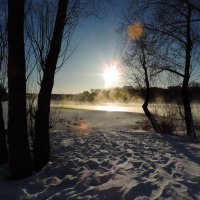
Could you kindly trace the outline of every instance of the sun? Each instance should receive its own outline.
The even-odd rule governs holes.
[[[120,73],[117,67],[118,66],[112,65],[107,67],[106,67],[104,72],[103,75],[105,82],[105,86],[107,87],[111,87],[115,86],[118,82],[120,77]]]

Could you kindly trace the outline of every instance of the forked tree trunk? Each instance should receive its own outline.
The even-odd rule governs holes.
[[[34,152],[34,168],[38,170],[45,166],[49,160],[50,156],[49,132],[49,123],[50,105],[51,95],[54,82],[54,77],[58,58],[61,47],[63,32],[65,25],[66,16],[68,4],[69,0],[59,0],[58,5],[57,14],[54,29],[53,36],[51,41],[50,48],[45,64],[45,68],[43,72],[43,77],[39,94],[38,99],[38,107],[35,118],[35,129]]]
[[[9,96],[8,119],[8,134],[9,154],[10,174],[11,178],[16,179],[23,178],[31,174],[31,159],[27,133],[26,112],[26,85],[25,68],[24,45],[24,0],[12,1],[14,0],[9,0],[8,3],[8,82]]]
[[[3,113],[2,102],[0,98],[0,164],[3,164],[7,162],[8,160],[8,152],[7,148],[6,133],[4,122]]]

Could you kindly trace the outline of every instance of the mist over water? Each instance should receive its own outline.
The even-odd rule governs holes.
[[[103,103],[89,103],[67,102],[61,101],[63,102],[52,101],[52,102],[51,106],[54,107],[65,109],[78,109],[91,110],[102,111],[119,112],[128,112],[143,113],[142,106],[142,104],[140,103]]]
[[[83,102],[63,101],[57,101],[55,100],[51,102],[51,108],[72,109],[90,110],[97,111],[118,112],[139,113],[145,114],[142,108],[143,101],[139,102],[139,100],[137,103],[131,102],[127,103],[117,102],[95,102],[91,103],[87,102]],[[149,103],[149,108],[154,114],[163,116],[167,114],[169,112],[173,112],[174,113],[174,117],[179,118],[181,118],[180,113],[180,109],[182,109],[183,113],[183,107],[181,108],[178,104],[174,103],[167,103],[169,104],[163,103],[151,103],[150,105]],[[200,107],[199,103],[192,103],[191,106],[194,119],[195,120],[199,120],[200,118]]]
[[[131,102],[127,103],[117,102],[97,102],[93,103],[85,102],[62,101],[58,100],[52,100],[51,103],[51,108],[54,109],[54,108],[59,109],[73,109],[89,111],[99,111],[116,112],[135,113],[144,114],[144,112],[142,108],[142,101],[137,103]],[[169,110],[173,110],[175,111],[172,111],[177,113],[176,117],[179,118],[179,110],[176,103],[172,104],[174,103],[167,104],[159,103],[155,103],[153,104],[149,104],[149,108],[154,114],[164,115],[162,114],[167,113],[165,112]],[[193,116],[193,117],[195,121],[200,120],[200,104],[198,103],[192,103],[191,105]],[[7,124],[8,116],[8,102],[6,101],[4,102],[3,103],[3,111],[5,124]],[[156,113],[155,113],[155,109],[156,109]]]

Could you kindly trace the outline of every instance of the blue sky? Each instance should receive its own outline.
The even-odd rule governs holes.
[[[78,44],[78,46],[76,50],[60,71],[58,71],[55,78],[55,82],[54,86],[53,93],[77,93],[82,92],[86,90],[95,89],[105,88],[105,81],[103,78],[102,74],[105,68],[105,65],[108,65],[114,62],[120,61],[120,53],[121,37],[117,30],[119,30],[122,13],[125,9],[125,1],[121,0],[116,0],[118,1],[114,1],[114,12],[113,10],[107,13],[106,17],[100,20],[93,17],[81,20],[74,34],[73,40],[71,41],[74,46]],[[120,83],[114,86],[118,86],[122,85]]]

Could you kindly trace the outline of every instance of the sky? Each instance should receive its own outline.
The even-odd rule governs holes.
[[[90,89],[100,89],[107,88],[106,82],[103,74],[107,66],[115,65],[117,62],[121,67],[120,56],[121,40],[121,36],[118,30],[120,26],[121,18],[126,7],[125,0],[113,0],[113,6],[103,19],[97,19],[93,17],[88,18],[81,20],[77,27],[71,42],[75,46],[77,46],[76,50],[63,66],[60,71],[57,72],[55,78],[53,93],[59,93],[72,94],[79,93],[85,91],[90,91]],[[112,87],[118,86],[122,86],[122,81],[116,81],[112,83]]]

